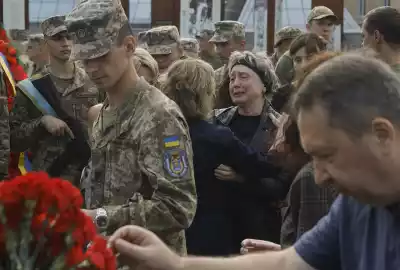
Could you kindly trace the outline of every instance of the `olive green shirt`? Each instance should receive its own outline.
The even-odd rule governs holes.
[[[295,75],[294,69],[294,65],[293,60],[289,53],[289,51],[287,51],[280,57],[276,65],[275,70],[276,74],[278,77],[282,85],[290,84],[293,80]]]

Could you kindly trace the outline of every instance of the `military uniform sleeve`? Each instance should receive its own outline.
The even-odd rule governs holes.
[[[10,114],[11,144],[11,150],[15,152],[21,152],[25,151],[38,141],[43,136],[47,134],[46,130],[40,123],[42,115],[38,110],[34,110],[30,109],[33,105],[31,101],[19,90],[17,90],[17,94],[14,100],[14,104]]]
[[[0,132],[1,130],[0,137],[1,135],[0,142],[0,180],[4,179],[8,174],[8,169],[10,150],[10,139],[9,116],[8,107],[7,92],[6,85],[4,79],[3,72],[0,68]]]
[[[134,200],[126,207],[122,206],[112,207],[103,207],[108,211],[109,220],[108,233],[112,233],[113,229],[128,224],[135,224],[143,226],[156,233],[163,234],[170,232],[176,232],[188,228],[194,217],[196,206],[196,197],[191,144],[188,129],[184,120],[180,115],[177,108],[165,113],[159,120],[154,119],[157,123],[154,128],[143,133],[139,153],[139,164],[141,173],[145,175],[152,188],[152,194],[151,199],[143,200]],[[142,223],[144,218],[145,224]]]
[[[289,84],[293,81],[294,77],[294,67],[292,58],[290,57],[288,53],[286,53],[281,56],[276,65],[275,71],[281,83],[281,85]]]

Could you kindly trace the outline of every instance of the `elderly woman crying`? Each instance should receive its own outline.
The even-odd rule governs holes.
[[[166,95],[176,102],[181,109],[188,123],[194,156],[193,160],[198,198],[198,207],[193,223],[186,233],[188,253],[194,255],[222,256],[231,254],[239,251],[240,241],[236,243],[236,249],[234,243],[235,239],[231,229],[235,222],[228,210],[231,202],[229,189],[230,183],[225,181],[221,181],[216,178],[215,169],[221,164],[225,164],[247,178],[255,178],[272,176],[280,172],[280,168],[271,164],[268,157],[247,146],[236,137],[229,128],[210,123],[208,119],[213,107],[215,92],[214,70],[210,65],[199,59],[189,58],[184,60],[179,60],[173,63],[166,74],[166,80],[162,90]]]
[[[234,106],[216,110],[212,121],[218,125],[229,127],[241,141],[259,151],[268,151],[274,138],[275,127],[270,116],[274,111],[269,101],[274,91],[278,87],[279,83],[272,64],[266,56],[246,52],[234,52],[231,56],[228,64],[230,81],[229,82],[229,94]],[[234,224],[233,233],[237,238],[234,242],[235,251],[239,250],[240,237],[247,235],[256,235],[264,240],[279,241],[280,229],[279,201],[284,199],[289,188],[291,179],[278,174],[267,178],[247,178],[226,164],[221,164],[215,171],[216,178],[228,182],[231,201],[230,206],[230,211]]]

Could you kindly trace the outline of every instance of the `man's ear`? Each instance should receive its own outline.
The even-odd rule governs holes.
[[[130,36],[125,37],[122,44],[124,47],[126,52],[131,55],[134,53],[137,45],[136,38],[135,40],[134,36],[130,35]]]
[[[381,146],[381,148],[385,153],[389,153],[391,148],[393,144],[392,142],[396,139],[396,130],[392,123],[388,120],[386,118],[378,117],[374,119],[373,119],[372,123],[371,128],[372,133]]]

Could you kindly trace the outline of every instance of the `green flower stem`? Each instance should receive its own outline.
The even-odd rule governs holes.
[[[19,252],[19,257],[25,264],[24,270],[32,270],[28,263],[30,260],[29,261],[30,249],[30,245],[33,238],[32,234],[31,233],[31,229],[32,219],[37,202],[34,200],[28,200],[24,202],[25,207],[25,211],[24,211],[22,220],[20,224],[20,230],[21,238]]]
[[[23,270],[23,266],[20,259],[17,254],[18,243],[17,234],[11,230],[7,227],[7,219],[4,205],[0,204],[0,221],[2,224],[4,228],[5,232],[6,245],[6,249],[9,255],[10,265],[10,269],[8,270]]]

